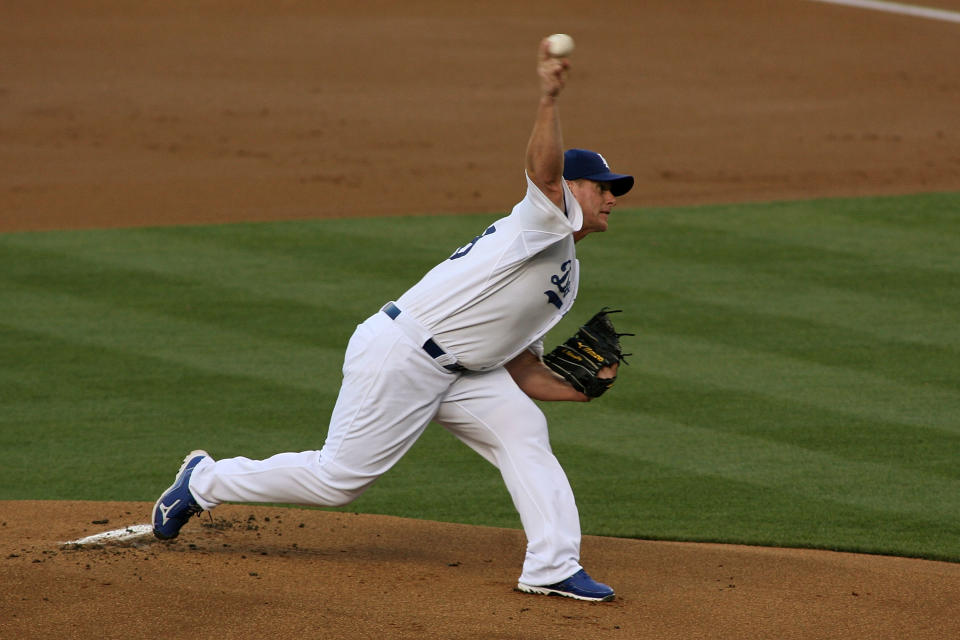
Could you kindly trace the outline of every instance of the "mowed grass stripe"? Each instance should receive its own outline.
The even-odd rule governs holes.
[[[0,325],[47,335],[54,339],[87,346],[94,346],[175,363],[202,371],[255,378],[269,383],[315,390],[318,378],[330,371],[338,371],[342,360],[342,346],[311,346],[236,330],[227,325],[185,320],[174,316],[118,307],[82,296],[63,293],[8,289],[3,293],[5,302],[13,310],[0,319]]]
[[[352,304],[357,294],[362,300],[372,284],[381,284],[384,291],[407,287],[421,272],[409,263],[419,257],[425,270],[427,264],[421,251],[405,243],[395,247],[385,244],[389,236],[372,241],[365,240],[358,231],[360,223],[354,223],[354,234],[325,222],[306,222],[71,232],[51,234],[14,234],[0,243],[70,260],[138,275],[140,279],[167,278],[173,283],[185,281],[268,299],[290,301],[314,308],[318,314],[334,311],[341,306]],[[435,250],[436,260],[442,259],[443,254]],[[384,225],[372,224],[375,229]]]
[[[275,269],[269,270],[259,267],[263,259],[253,255],[235,256],[232,262],[218,260],[218,270],[208,271],[201,265],[189,264],[196,251],[168,253],[168,263],[177,266],[165,269],[154,266],[155,254],[148,252],[144,255],[108,253],[102,257],[87,254],[75,255],[61,251],[6,246],[3,251],[12,264],[0,277],[0,281],[24,290],[56,293],[61,292],[104,305],[103,313],[109,314],[111,308],[132,310],[236,329],[264,339],[281,339],[306,345],[343,346],[345,332],[330,332],[331,316],[335,327],[344,317],[337,296],[315,291],[293,300],[282,296],[282,285],[270,286],[274,282],[289,282],[293,276]],[[302,267],[297,273],[301,276],[306,269]],[[171,255],[185,258],[170,260]]]
[[[222,399],[229,398],[251,405],[236,412],[256,412],[263,406],[285,406],[280,396],[297,396],[299,404],[318,405],[325,399],[331,404],[335,394],[327,383],[339,376],[339,371],[330,371],[317,378],[271,379],[245,371],[231,373],[170,358],[163,352],[159,358],[147,353],[147,349],[132,351],[112,345],[105,346],[102,340],[73,340],[52,335],[42,329],[20,329],[0,324],[6,342],[18,344],[19,350],[7,348],[2,351],[4,358],[19,358],[17,367],[0,367],[0,400],[4,410],[0,414],[0,423],[12,424],[31,420],[44,421],[66,416],[74,427],[78,416],[89,414],[99,419],[110,419],[121,414],[129,421],[168,422],[181,412],[187,414],[213,407],[220,413],[235,411]],[[36,432],[34,437],[44,439],[43,432]]]
[[[659,419],[737,436],[744,436],[778,445],[787,445],[812,452],[838,456],[854,462],[872,463],[960,480],[960,470],[956,463],[956,454],[960,446],[960,435],[925,426],[907,426],[897,422],[886,422],[854,416],[850,413],[767,396],[753,391],[735,391],[638,371],[630,374],[628,385],[641,392],[631,395],[630,401],[608,403],[612,408],[626,413],[604,418],[614,421],[623,420],[637,428],[644,428],[646,417]]]
[[[823,365],[863,371],[907,384],[921,385],[927,388],[939,387],[947,391],[960,392],[960,350],[896,337],[879,337],[869,332],[822,323],[818,318],[801,319],[745,306],[703,302],[695,299],[658,292],[644,292],[644,298],[652,305],[644,310],[644,325],[647,329],[719,343],[729,346],[785,356]],[[702,318],[711,318],[711,323],[704,323]]]
[[[946,348],[956,354],[960,353],[960,334],[957,330],[955,307],[948,304],[931,305],[917,302],[905,295],[877,295],[846,289],[811,285],[796,278],[768,276],[740,268],[700,265],[672,260],[657,260],[660,278],[648,276],[638,278],[638,297],[648,303],[640,309],[656,308],[659,299],[668,298],[673,308],[681,308],[688,300],[695,305],[704,303],[730,309],[740,309],[769,316],[778,316],[811,322],[826,329],[841,328],[864,334],[878,340],[896,342],[900,344]],[[652,312],[647,314],[646,319],[659,314]]]
[[[642,363],[638,358],[634,366],[643,371],[671,378],[680,383],[687,381],[697,384],[735,391],[751,391],[788,403],[797,403],[849,414],[860,419],[868,419],[913,426],[934,428],[951,433],[960,433],[960,392],[933,386],[902,383],[879,375],[842,367],[825,365],[754,349],[729,346],[715,341],[655,332],[647,332],[634,339],[634,350],[644,354]]]
[[[642,425],[624,415],[620,419],[610,414],[605,415],[606,438],[598,439],[580,430],[566,429],[556,436],[560,442],[604,454],[617,455],[629,448],[633,450],[632,459],[656,464],[688,474],[720,477],[753,485],[761,492],[767,489],[885,512],[955,518],[960,509],[960,478],[950,478],[921,469],[911,469],[876,461],[860,461],[829,450],[817,450],[758,437],[717,429],[707,420],[692,424],[667,419],[648,413],[640,413]],[[923,489],[934,484],[940,487],[939,491],[926,493]]]
[[[157,475],[191,448],[206,447],[218,453],[268,455],[288,447],[317,448],[322,442],[334,396],[320,380],[316,389],[266,382],[261,378],[204,370],[126,350],[62,339],[37,331],[14,329],[0,323],[4,357],[17,358],[18,367],[0,367],[0,443],[4,464],[0,469],[0,494],[9,499],[99,499],[146,500],[163,482]]]
[[[580,517],[595,533],[613,536],[816,548],[958,560],[955,543],[960,536],[960,526],[952,515],[940,512],[906,513],[884,508],[876,509],[841,503],[815,494],[806,494],[741,480],[736,477],[711,474],[707,466],[698,472],[634,459],[630,456],[607,451],[586,451],[560,444],[555,448],[562,462],[575,457],[582,465],[567,471],[577,496]],[[595,470],[604,468],[618,468],[616,479]],[[583,496],[606,496],[606,502],[583,500]]]
[[[911,469],[879,462],[851,460],[844,452],[814,451],[802,446],[782,445],[761,437],[742,437],[717,430],[714,420],[687,417],[688,423],[661,418],[654,413],[639,410],[631,414],[608,408],[591,418],[603,426],[603,437],[577,426],[564,426],[562,414],[551,412],[554,448],[561,461],[578,461],[568,472],[578,496],[605,497],[599,502],[579,499],[581,518],[598,532],[609,535],[828,548],[957,559],[955,544],[960,535],[957,491],[960,480],[920,468]]]
[[[694,224],[673,222],[656,227],[656,240],[650,238],[649,245],[637,247],[644,260],[656,266],[661,259],[724,268],[742,269],[765,276],[774,276],[796,281],[797,285],[806,287],[812,285],[872,294],[884,298],[903,296],[934,309],[960,304],[960,272],[936,268],[913,267],[907,264],[869,258],[861,255],[790,243],[788,229],[783,230],[786,238],[778,242],[747,237],[727,229],[703,229]],[[846,233],[856,233],[855,224]]]
[[[356,324],[414,283],[427,269],[447,255],[442,243],[430,244],[437,227],[426,219],[413,218],[368,224],[338,221],[277,223],[7,235],[0,237],[0,257],[11,265],[0,273],[0,281],[31,288],[67,292],[112,303],[117,306],[225,325],[261,336],[343,347]],[[442,222],[439,227],[453,227],[442,240],[456,249],[458,238],[468,241],[478,221],[468,218]]]
[[[678,210],[655,210],[648,212],[647,220],[654,220],[658,228],[678,226],[732,233],[742,238],[778,247],[787,245],[857,257],[871,264],[960,272],[960,262],[956,253],[960,222],[956,215],[959,194],[927,194],[912,196],[854,199],[836,199],[796,202],[781,202],[753,205],[746,207],[736,205]]]

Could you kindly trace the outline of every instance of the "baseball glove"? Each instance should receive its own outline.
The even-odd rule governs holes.
[[[563,377],[575,388],[591,398],[599,397],[615,383],[616,376],[609,378],[601,378],[597,375],[601,369],[622,362],[626,363],[625,356],[621,348],[620,337],[636,335],[631,333],[617,333],[608,314],[622,312],[605,307],[581,326],[575,334],[543,357],[543,362],[551,369]]]

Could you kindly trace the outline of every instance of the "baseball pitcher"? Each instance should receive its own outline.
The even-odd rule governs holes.
[[[174,539],[190,517],[225,502],[274,503],[338,506],[354,501],[409,450],[431,421],[436,421],[499,469],[521,519],[528,545],[517,589],[526,593],[553,594],[591,601],[612,601],[615,590],[592,579],[580,564],[580,523],[572,489],[550,446],[546,418],[533,400],[586,402],[602,394],[613,384],[623,353],[607,308],[594,315],[568,340],[544,354],[543,337],[569,311],[577,295],[579,273],[575,244],[591,233],[605,231],[617,198],[632,189],[634,177],[612,172],[601,154],[582,149],[563,150],[558,103],[568,78],[569,59],[552,55],[546,38],[538,50],[539,101],[525,156],[527,194],[510,212],[451,250],[450,255],[394,300],[385,304],[357,327],[346,348],[341,389],[330,420],[326,441],[320,450],[280,453],[262,461],[240,457],[217,460],[199,449],[186,456],[173,485],[161,495],[153,510],[154,533],[159,539]]]

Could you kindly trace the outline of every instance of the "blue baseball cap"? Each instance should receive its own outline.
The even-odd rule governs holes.
[[[600,153],[584,149],[568,149],[564,155],[564,167],[563,176],[565,180],[587,179],[598,182],[611,182],[611,193],[617,197],[625,194],[631,190],[634,184],[633,176],[611,172],[608,164]]]

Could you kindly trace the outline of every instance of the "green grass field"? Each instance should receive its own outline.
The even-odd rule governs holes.
[[[613,392],[591,404],[545,404],[555,448],[575,488],[585,534],[817,547],[960,560],[960,194],[934,195],[616,212],[611,231],[581,244],[581,293],[576,308],[546,339],[550,347],[603,305],[622,307],[618,322],[632,355]],[[153,500],[169,483],[184,453],[197,446],[218,457],[320,448],[338,388],[343,349],[354,326],[495,219],[496,215],[348,220],[0,235],[0,499]],[[441,429],[433,425],[406,458],[348,510],[518,528],[520,524],[496,471]]]

